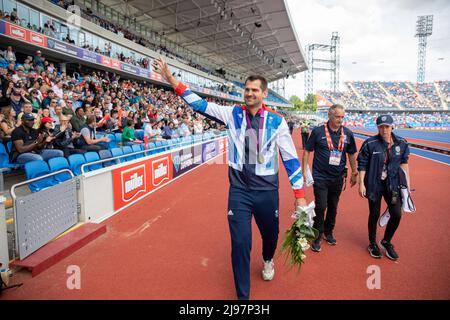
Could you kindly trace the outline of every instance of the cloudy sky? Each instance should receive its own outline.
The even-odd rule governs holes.
[[[415,36],[417,15],[434,15],[433,28],[433,34],[428,38],[426,72],[426,81],[441,80],[450,80],[450,0],[366,0],[362,1],[352,0],[287,0],[288,5],[296,31],[302,47],[313,43],[330,44],[331,35],[332,31],[338,31],[341,38],[340,57],[340,75],[341,89],[344,89],[343,81],[354,80],[401,80],[416,81],[418,40]],[[298,74],[295,79],[286,79],[286,96],[297,95],[303,98],[304,92],[304,73]],[[314,89],[328,89],[330,82],[330,74],[326,72],[317,72],[315,76]]]

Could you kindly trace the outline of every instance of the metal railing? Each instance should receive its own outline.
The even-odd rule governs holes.
[[[18,219],[17,218],[16,201],[17,197],[15,192],[16,188],[27,185],[31,183],[51,177],[66,172],[70,174],[73,179],[75,176],[71,170],[67,169],[63,169],[58,171],[54,172],[41,176],[24,181],[13,185],[10,190],[11,196],[13,200],[13,204],[14,234],[14,239],[13,243],[15,246],[12,251],[13,251],[13,259],[16,259],[16,255],[17,253],[16,251],[19,246],[18,241],[18,237],[16,236],[18,228],[17,223]]]
[[[178,142],[180,143],[172,144],[168,145],[168,144],[154,148],[138,151],[131,153],[126,154],[109,158],[102,159],[95,161],[87,163],[82,164],[80,169],[82,174],[86,173],[85,168],[96,164],[100,164],[113,161],[115,162],[120,159],[135,156],[141,154],[146,154],[150,152],[161,149],[172,148],[173,146],[180,147],[186,146],[189,145],[194,145],[197,143],[201,143],[214,140],[218,138],[226,136],[227,135],[222,134],[221,135],[215,136],[210,139],[204,140],[200,140],[196,142],[194,141],[189,141],[188,144],[184,141]],[[117,164],[119,163],[114,163]]]

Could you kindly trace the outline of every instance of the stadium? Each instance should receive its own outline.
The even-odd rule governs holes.
[[[220,118],[224,109],[246,110],[247,76],[260,75],[267,79],[268,89],[263,101],[266,118],[288,124],[300,163],[304,155],[303,128],[309,134],[327,122],[332,106],[341,105],[346,111],[341,124],[353,132],[358,152],[365,141],[378,133],[378,118],[392,116],[395,134],[405,139],[409,148],[410,190],[417,212],[402,214],[402,222],[393,241],[402,258],[374,260],[367,252],[367,203],[346,180],[339,204],[335,235],[340,245],[331,246],[322,241],[322,253],[308,251],[300,273],[294,272],[277,252],[273,258],[277,274],[272,282],[261,280],[261,245],[256,222],[249,239],[253,241],[250,264],[251,298],[257,300],[449,300],[450,294],[447,250],[450,243],[448,190],[450,155],[450,80],[424,81],[425,54],[419,55],[418,81],[370,81],[349,79],[342,82],[346,90],[339,90],[339,35],[334,31],[330,45],[301,43],[303,30],[296,30],[289,7],[285,0],[237,1],[214,0],[156,1],[132,0],[0,0],[0,79],[1,83],[0,174],[0,299],[11,300],[117,300],[235,300],[230,253],[232,249],[227,222],[228,177],[237,149],[230,126]],[[287,167],[279,171],[279,247],[292,222],[292,173],[284,154],[273,156]],[[299,108],[284,92],[286,79],[305,75],[305,105],[309,95],[313,111]],[[314,89],[314,72],[325,71],[332,75],[330,89]],[[372,270],[381,271],[381,288],[369,285]],[[310,202],[318,195],[304,180],[304,197]],[[223,108],[214,116],[205,115],[206,105]],[[164,73],[160,58],[167,62],[171,75]],[[426,38],[432,33],[418,30],[418,37]],[[312,55],[319,50],[326,51],[327,58]],[[176,79],[176,85],[166,79]]]

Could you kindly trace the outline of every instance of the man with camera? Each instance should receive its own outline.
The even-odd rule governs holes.
[[[380,245],[385,251],[388,258],[395,261],[399,258],[391,242],[393,236],[399,225],[401,217],[401,201],[399,191],[399,181],[402,168],[406,174],[407,179],[409,182],[409,170],[408,166],[409,150],[408,144],[406,140],[396,135],[392,132],[394,123],[393,118],[389,115],[382,115],[377,118],[376,122],[379,134],[369,138],[363,143],[358,156],[359,186],[359,196],[368,198],[369,208],[369,219],[368,223],[369,239],[368,251],[373,258],[381,258],[381,253],[376,241],[377,223],[380,215],[381,199],[383,197],[388,207],[390,218],[385,231],[384,238],[380,241]]]

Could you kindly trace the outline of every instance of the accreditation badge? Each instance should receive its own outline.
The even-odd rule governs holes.
[[[333,150],[334,151],[330,151],[329,165],[338,166],[340,165],[341,161],[342,153],[341,151]]]

